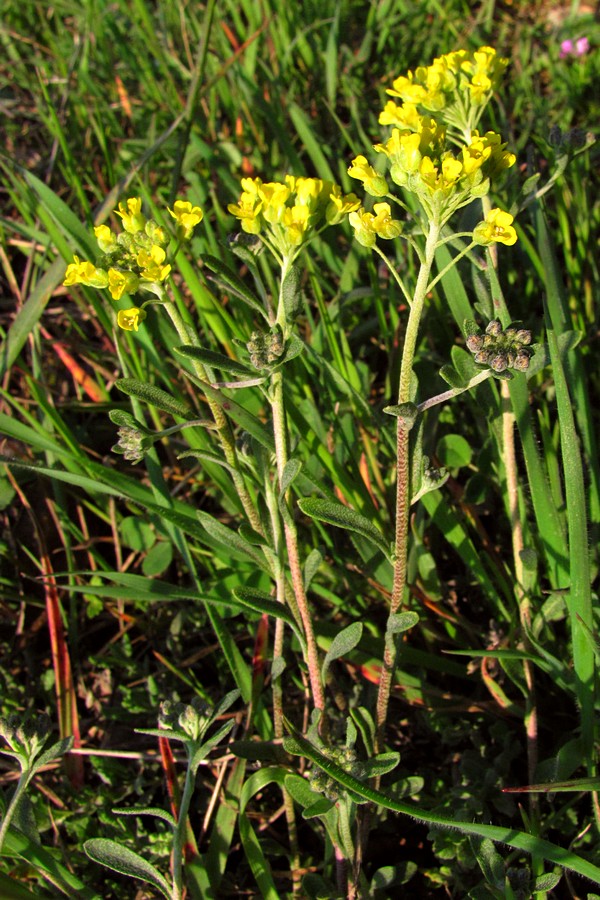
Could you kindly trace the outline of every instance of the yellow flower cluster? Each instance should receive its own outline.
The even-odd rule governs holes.
[[[375,145],[374,149],[387,157],[390,165],[390,176],[394,183],[418,195],[426,210],[444,214],[447,209],[451,211],[473,198],[483,196],[489,191],[490,179],[514,164],[516,157],[508,151],[497,133],[489,132],[482,136],[475,132],[470,143],[457,152],[446,149],[444,128],[435,126],[432,119],[428,119],[420,131],[414,132],[393,128],[391,136],[386,143]],[[348,172],[353,175],[352,166]]]
[[[416,195],[427,219],[442,227],[457,210],[489,192],[491,181],[515,163],[516,156],[507,150],[499,135],[491,131],[481,135],[475,125],[507,65],[507,60],[499,58],[491,47],[483,47],[474,52],[456,51],[436,59],[431,66],[420,68],[396,79],[388,93],[403,98],[401,107],[390,101],[380,116],[380,123],[392,126],[391,136],[384,142],[374,146],[375,151],[386,157],[391,182]],[[354,159],[347,173],[363,183],[366,193],[378,198],[389,197],[388,175],[377,171],[362,154]],[[357,239],[369,246],[373,246],[372,231],[365,235],[363,210],[351,218]]]
[[[242,192],[237,203],[228,205],[229,212],[239,219],[244,232],[261,236],[271,246],[284,257],[295,256],[304,242],[321,227],[338,223],[345,215],[359,207],[360,202],[354,194],[342,195],[340,187],[326,180],[286,175],[284,181],[265,183],[259,178],[245,178],[241,180]]]
[[[67,268],[63,285],[81,284],[98,289],[108,288],[113,299],[117,301],[125,294],[134,294],[142,290],[161,295],[161,286],[171,273],[171,265],[167,261],[167,247],[171,236],[153,220],[146,218],[142,212],[141,198],[130,198],[114,212],[122,219],[123,231],[116,235],[106,224],[95,227],[94,233],[102,255],[95,264],[88,261],[80,261],[77,255]],[[176,223],[176,236],[179,241],[190,240],[195,226],[203,219],[203,210],[187,201],[177,200],[169,211]],[[144,310],[134,307],[119,311],[116,319],[120,327],[128,331],[137,330],[146,315]]]
[[[451,52],[438,58],[428,67],[423,66],[395,79],[387,94],[401,98],[404,106],[398,107],[392,100],[387,104],[380,118],[381,124],[390,124],[405,127],[409,124],[410,117],[415,115],[417,106],[434,113],[441,113],[444,119],[464,132],[475,125],[481,111],[499,84],[508,63],[507,59],[498,57],[494,48],[484,46],[473,52],[462,50]]]

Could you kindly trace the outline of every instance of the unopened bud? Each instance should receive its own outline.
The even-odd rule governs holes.
[[[498,336],[502,331],[502,326],[499,320],[493,318],[488,324],[486,328],[486,335]]]

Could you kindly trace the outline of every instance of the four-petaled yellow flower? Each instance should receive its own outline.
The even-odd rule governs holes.
[[[127,233],[134,234],[144,229],[147,221],[141,210],[142,203],[141,198],[131,198],[126,201],[126,207],[121,202],[115,213],[121,217],[123,222],[123,227]]]
[[[78,257],[74,255],[74,262],[68,265],[66,271],[63,283],[66,286],[80,284],[99,289],[108,287],[108,275],[106,271],[100,268],[95,267],[91,262],[85,261],[80,261]]]
[[[171,216],[176,220],[178,237],[183,240],[190,240],[194,229],[203,219],[203,210],[197,206],[193,206],[191,202],[176,199],[173,210],[167,209]]]
[[[111,295],[114,300],[120,300],[124,293],[132,294],[138,291],[140,279],[135,273],[128,271],[122,271],[112,268],[108,272],[108,285]]]
[[[152,245],[149,252],[143,249],[137,254],[136,262],[140,269],[140,278],[145,281],[162,283],[168,276],[171,270],[171,264],[163,265],[166,255],[165,250],[161,247],[157,245]]]
[[[354,230],[354,237],[365,247],[372,248],[376,241],[377,236],[389,240],[399,236],[402,231],[402,223],[392,218],[390,204],[383,202],[374,204],[374,214],[362,208],[349,214],[349,221]]]
[[[493,208],[486,216],[485,220],[477,224],[473,232],[473,239],[476,243],[484,246],[497,242],[510,246],[514,244],[517,240],[517,234],[515,228],[511,226],[514,217],[508,213],[498,208]]]
[[[146,314],[145,310],[135,307],[133,307],[126,310],[119,310],[117,314],[117,323],[120,328],[127,331],[136,331],[137,333],[140,323],[146,318]]]
[[[357,179],[363,182],[365,190],[371,195],[377,197],[382,197],[386,195],[389,189],[386,179],[375,170],[372,166],[368,164],[367,160],[363,155],[359,155],[353,161],[351,165],[348,169],[348,174],[352,177]]]

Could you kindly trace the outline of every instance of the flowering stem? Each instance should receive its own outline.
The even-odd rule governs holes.
[[[474,376],[462,387],[451,389],[417,404],[417,411],[421,413],[434,406],[445,402],[462,393],[476,386],[494,375],[493,369],[485,369]]]
[[[409,431],[402,417],[397,418],[397,471],[396,516],[393,589],[391,598],[382,669],[377,698],[376,717],[377,730],[375,752],[380,752],[382,746],[393,677],[397,656],[396,639],[389,625],[401,605],[406,584],[410,486],[409,481]],[[436,221],[431,221],[429,227],[424,254],[420,269],[410,310],[403,349],[398,394],[398,405],[411,401],[411,382],[418,331],[426,297],[431,270],[439,237],[440,227]]]
[[[173,833],[173,900],[180,900],[183,896],[183,859],[185,836],[187,827],[188,813],[195,782],[196,770],[192,771],[191,758],[193,753],[189,752],[185,781],[180,803],[177,823]]]
[[[250,524],[257,533],[262,534],[262,525],[254,504],[239,470],[234,440],[230,425],[219,404],[205,396],[215,422],[220,441],[226,460],[230,467],[233,481]],[[199,346],[199,341],[193,330],[186,325],[174,302],[165,297],[163,304],[184,346]],[[209,381],[205,368],[198,360],[191,360],[197,376],[203,381]]]
[[[292,586],[302,623],[307,647],[307,664],[314,706],[323,712],[325,708],[324,692],[321,677],[316,639],[305,590],[299,552],[297,531],[287,497],[283,500],[285,504],[284,523],[284,533]],[[283,369],[281,368],[273,373],[271,384],[270,399],[272,412],[278,482],[280,489],[283,483],[284,470],[288,460],[286,419],[283,392]]]

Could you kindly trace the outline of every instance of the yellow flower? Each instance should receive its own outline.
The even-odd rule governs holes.
[[[80,261],[78,257],[74,255],[74,262],[68,265],[65,274],[63,285],[68,286],[79,283],[91,287],[99,289],[107,287],[109,280],[107,272],[103,269],[95,267],[91,262],[85,261]]]
[[[126,207],[121,202],[115,213],[122,218],[125,231],[134,234],[144,229],[147,220],[141,211],[142,198],[131,198],[126,201]]]
[[[190,201],[176,200],[174,204],[173,210],[168,209],[169,214],[177,221],[177,232],[179,237],[183,240],[190,240],[194,229],[203,219],[203,210],[198,206],[193,206]]]
[[[142,309],[133,307],[125,310],[119,310],[117,314],[117,323],[120,328],[127,331],[138,331],[139,326],[147,316],[146,312]]]
[[[374,204],[375,216],[373,220],[373,227],[377,235],[385,239],[392,239],[399,236],[402,232],[402,222],[392,219],[390,204],[383,202]]]
[[[342,195],[341,188],[337,185],[333,185],[329,198],[329,202],[326,208],[325,215],[327,224],[332,225],[338,224],[347,215],[351,212],[357,210],[360,206],[360,199],[353,193]]]
[[[171,270],[171,265],[163,265],[166,255],[165,250],[156,244],[151,247],[149,252],[146,250],[140,250],[136,257],[136,261],[141,270],[140,275],[142,280],[154,282],[162,282],[167,278]]]
[[[227,208],[229,212],[241,221],[242,229],[246,232],[252,234],[259,234],[261,230],[261,224],[260,215],[262,208],[262,202],[258,196],[258,191],[248,191],[244,190],[237,204],[229,204]],[[244,182],[251,182],[251,179],[242,179],[242,187],[245,187]]]
[[[362,208],[349,214],[349,220],[354,232],[354,236],[363,246],[370,248],[374,246],[377,236],[387,239],[392,239],[400,235],[402,231],[402,223],[392,218],[390,205],[386,203],[379,203],[374,205],[374,214],[366,211]]]
[[[379,123],[383,125],[392,125],[414,131],[419,130],[419,124],[422,117],[418,112],[416,104],[404,102],[400,107],[390,99],[386,104],[379,117]]]
[[[259,188],[258,193],[262,201],[262,207],[261,211],[265,220],[271,224],[274,224],[282,221],[287,201],[290,195],[290,190],[287,185],[277,182],[271,183],[263,183]]]
[[[388,185],[386,180],[383,176],[379,175],[373,167],[368,164],[367,160],[364,156],[360,155],[353,160],[352,164],[348,169],[348,174],[352,177],[357,179],[363,182],[366,192],[376,197],[380,197],[385,196],[388,192]]]
[[[108,270],[108,285],[111,295],[114,300],[119,300],[125,292],[131,294],[138,292],[139,284],[139,279],[137,275],[129,271],[122,271],[112,268]]]
[[[101,251],[104,253],[109,253],[116,247],[117,243],[116,236],[107,225],[101,225],[94,228],[94,233]]]
[[[498,208],[493,208],[486,216],[485,221],[478,223],[473,232],[473,239],[477,244],[484,245],[489,245],[495,242],[503,243],[509,246],[513,245],[517,240],[517,234],[512,224],[514,217],[508,213]]]
[[[282,223],[285,229],[288,244],[292,246],[297,246],[302,243],[309,225],[309,218],[310,212],[308,207],[304,205],[293,205],[295,206],[285,208]]]

